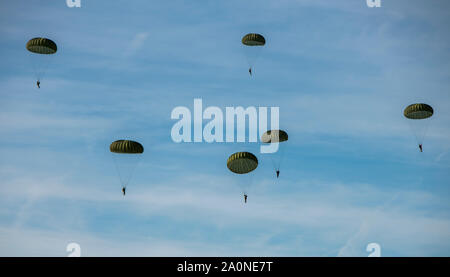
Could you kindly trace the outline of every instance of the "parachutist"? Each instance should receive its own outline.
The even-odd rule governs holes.
[[[122,191],[122,192],[125,197],[126,192],[126,188],[124,187],[123,186]]]
[[[424,140],[426,128],[429,123],[429,118],[433,117],[434,112],[433,108],[429,105],[424,103],[416,103],[410,105],[405,108],[403,113],[405,117],[413,122],[423,122],[419,124],[417,123],[413,123],[411,126],[416,137],[420,152],[423,152],[422,144]]]
[[[33,58],[32,58],[34,65],[35,72],[37,81],[36,84],[39,89],[40,87],[40,80],[39,80],[44,73],[45,66],[43,65],[48,63],[51,59],[45,56],[50,56],[56,53],[58,48],[55,42],[50,39],[41,37],[36,37],[29,40],[26,44],[26,49],[32,54]],[[41,56],[39,58],[33,56]]]
[[[248,197],[245,193],[244,196],[244,200],[246,204],[247,202],[247,197]]]
[[[250,55],[249,56],[248,65],[250,66],[249,71],[250,76],[252,76],[252,68],[256,59],[257,53],[259,52],[257,49],[264,46],[266,42],[265,38],[261,34],[253,33],[248,33],[243,37],[241,41],[242,43],[245,47],[249,47],[249,49],[253,48],[254,49],[250,50],[249,51],[254,54]]]
[[[276,172],[277,178],[279,178],[280,171],[278,169]]]

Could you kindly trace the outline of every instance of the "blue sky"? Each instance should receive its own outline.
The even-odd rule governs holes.
[[[116,1],[82,0],[82,8],[68,8],[64,0],[46,1],[1,1],[0,18],[1,52],[0,152],[0,256],[67,256],[66,245],[70,242],[80,243],[82,256],[367,256],[366,245],[373,242],[380,244],[382,256],[450,256],[450,110],[450,38],[448,1],[382,1],[382,8],[368,8],[364,0],[326,1],[322,0],[196,1]],[[281,128],[289,131],[289,141],[280,179],[276,179],[269,159],[259,154],[257,145],[232,143],[174,143],[169,135],[175,121],[169,117],[175,106],[193,107],[194,98],[203,98],[203,106],[280,106]],[[136,139],[144,145],[145,151],[124,199],[109,148],[110,142],[123,138]],[[225,166],[229,154],[243,150],[254,151],[261,162],[254,176],[249,203],[244,206],[240,189]],[[37,36],[51,37],[59,47],[38,91],[25,45],[29,39]],[[405,106],[415,102],[427,102],[435,109],[422,154],[419,150],[402,112]],[[267,42],[255,66],[253,78],[249,78],[247,63],[240,44],[241,37],[250,31],[264,34]]]

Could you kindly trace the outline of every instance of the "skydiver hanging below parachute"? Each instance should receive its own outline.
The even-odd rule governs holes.
[[[144,151],[143,146],[139,142],[128,140],[118,140],[111,143],[110,148],[110,152],[112,153],[116,167],[122,187],[122,193],[124,197],[126,194],[126,188],[130,181],[133,175],[135,169],[140,161],[141,155]]]
[[[269,130],[262,135],[261,140],[262,143],[277,143],[278,145],[278,151],[274,153],[269,154],[272,160],[276,175],[278,179],[280,175],[280,169],[281,165],[284,155],[286,144],[288,140],[288,133],[282,130]]]
[[[227,166],[230,171],[241,176],[239,176],[239,183],[243,191],[244,198],[244,202],[247,203],[247,197],[248,199],[247,191],[250,185],[251,177],[249,173],[256,169],[258,165],[258,160],[254,154],[247,152],[238,152],[233,154],[228,158],[227,162]],[[244,177],[247,176],[247,178]]]
[[[26,49],[31,53],[31,58],[34,72],[37,80],[36,84],[38,88],[40,88],[40,84],[43,77],[45,73],[47,67],[51,60],[50,56],[51,56],[57,52],[57,47],[56,43],[51,40],[47,38],[38,37],[32,39],[28,41],[26,45]]]
[[[412,104],[408,106],[404,109],[404,116],[409,120],[411,128],[416,138],[420,152],[423,152],[423,141],[425,137],[429,124],[430,119],[434,112],[433,108],[430,105],[422,103],[415,103],[417,104]]]
[[[241,40],[245,50],[249,66],[249,73],[251,77],[252,75],[252,68],[258,57],[261,49],[265,44],[266,43],[265,39],[262,35],[254,33],[250,33],[246,35]]]

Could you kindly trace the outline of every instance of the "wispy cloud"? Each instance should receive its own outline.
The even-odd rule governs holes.
[[[204,255],[265,255],[364,256],[367,243],[380,242],[383,255],[449,255],[448,161],[450,112],[449,75],[448,1],[387,1],[382,9],[368,9],[361,0],[331,2],[326,0],[278,1],[221,1],[215,3],[175,1],[157,3],[120,1],[91,1],[79,10],[52,3],[32,3],[20,0],[1,4],[0,33],[5,39],[2,47],[0,119],[0,255],[66,255],[65,246],[70,240],[82,244],[82,255],[165,255],[169,256]],[[281,126],[289,132],[290,144],[280,179],[276,180],[267,158],[258,154],[259,165],[248,204],[244,206],[240,189],[226,167],[226,156],[239,149],[249,150],[249,144],[175,144],[170,140],[171,110],[180,105],[192,108],[194,98],[201,98],[207,106],[280,106]],[[125,199],[120,193],[120,187],[108,148],[110,142],[120,138],[136,138],[146,149]],[[58,43],[59,49],[40,90],[36,89],[23,44],[36,34],[50,36]],[[418,153],[414,140],[402,115],[402,108],[414,101],[424,101],[436,108],[424,153]],[[240,40],[245,32],[262,32],[267,38],[267,43],[255,67],[255,75],[249,78]]]
[[[146,32],[142,32],[135,35],[133,39],[131,40],[129,45],[124,54],[126,56],[131,56],[137,53],[143,46],[149,35],[150,34]]]

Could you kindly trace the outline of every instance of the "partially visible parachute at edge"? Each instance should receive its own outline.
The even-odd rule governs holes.
[[[429,119],[433,116],[434,112],[433,108],[429,105],[424,103],[416,103],[408,106],[404,109],[403,114],[405,118],[407,118],[411,128],[421,149],[424,140],[428,129],[429,123]]]

